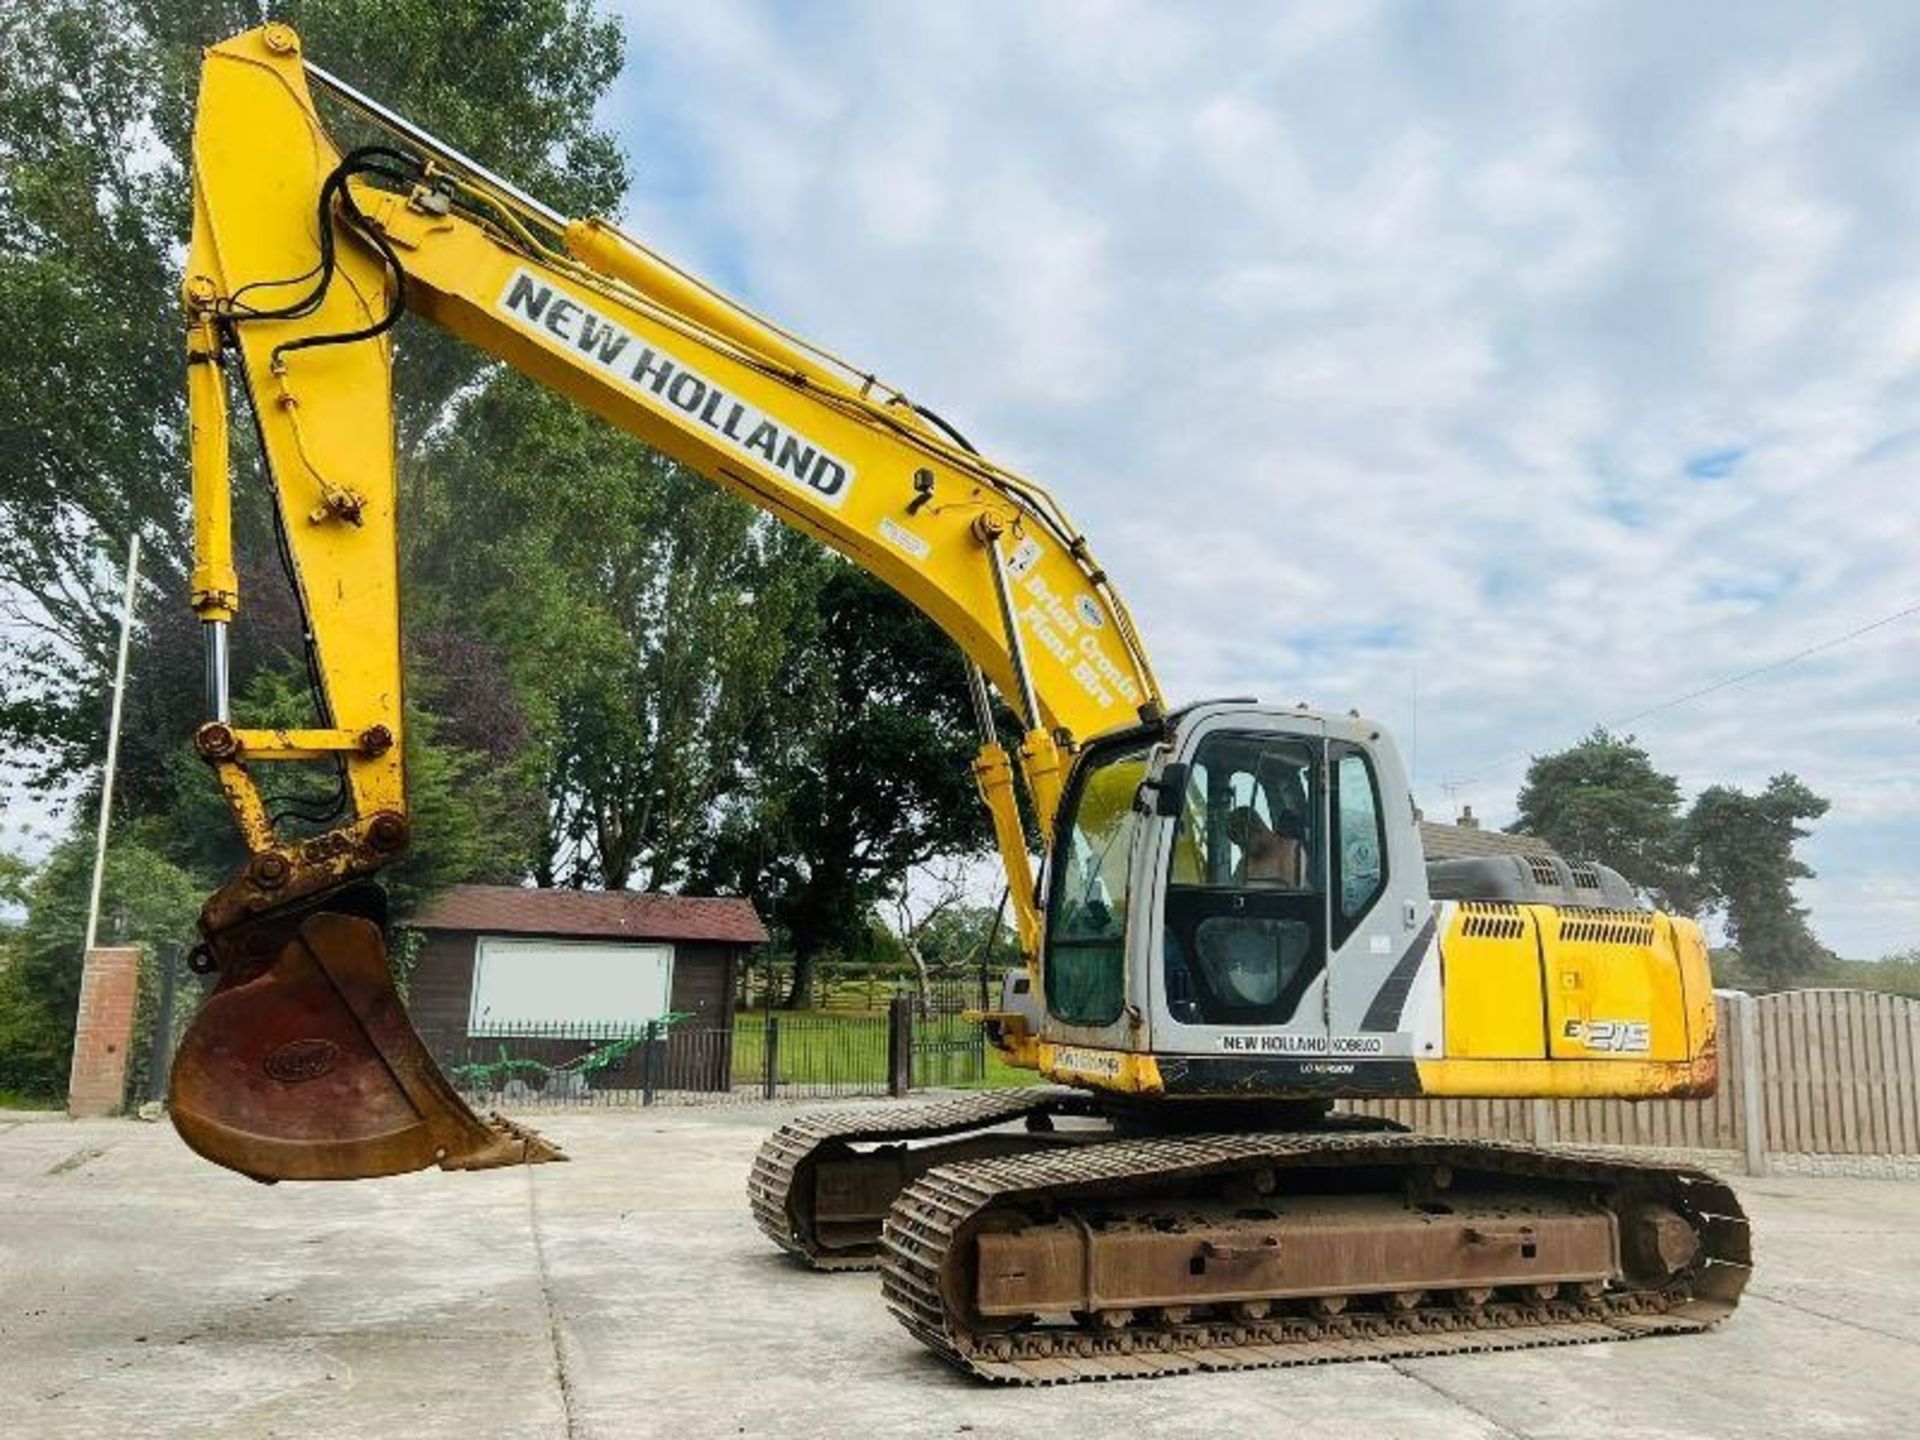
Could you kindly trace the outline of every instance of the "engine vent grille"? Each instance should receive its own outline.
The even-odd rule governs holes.
[[[1651,946],[1654,938],[1653,916],[1642,912],[1595,909],[1584,909],[1563,914],[1559,933],[1561,941],[1641,946]]]
[[[1525,923],[1519,918],[1481,916],[1468,916],[1462,926],[1463,936],[1471,938],[1520,939],[1525,936]]]
[[[1464,901],[1461,906],[1465,917],[1461,927],[1463,938],[1520,939],[1526,935],[1527,926],[1517,905],[1506,902],[1484,901]]]

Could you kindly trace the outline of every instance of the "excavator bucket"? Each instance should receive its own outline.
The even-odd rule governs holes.
[[[191,1148],[214,1162],[261,1181],[370,1178],[438,1166],[457,1171],[567,1158],[539,1134],[494,1115],[483,1121],[471,1111],[441,1072],[414,1029],[391,979],[380,927],[362,916],[324,910],[307,915],[294,925],[213,940],[221,978],[182,1041],[172,1069],[170,1107],[176,1129]]]

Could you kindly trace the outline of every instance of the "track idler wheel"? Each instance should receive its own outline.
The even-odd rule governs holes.
[[[433,1167],[459,1170],[566,1159],[557,1147],[533,1131],[501,1119],[476,1117],[446,1079],[413,1028],[390,975],[380,926],[359,915],[321,909],[294,921],[267,921],[211,940],[210,953],[221,982],[194,1019],[173,1062],[170,1096],[172,1122],[189,1147],[211,1161],[261,1181],[371,1178]]]

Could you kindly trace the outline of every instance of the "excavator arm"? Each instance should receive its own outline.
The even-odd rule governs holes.
[[[754,315],[602,221],[566,219],[306,61],[290,28],[271,24],[210,49],[204,66],[193,150],[194,226],[185,287],[196,559],[191,600],[205,631],[210,719],[197,733],[251,857],[203,911],[203,964],[221,977],[176,1061],[172,1109],[183,1136],[207,1157],[260,1178],[332,1178],[554,1158],[550,1146],[507,1122],[477,1120],[439,1074],[391,988],[369,878],[409,843],[404,775],[390,329],[405,309],[452,331],[849,558],[925,612],[965,653],[983,742],[975,763],[1027,954],[1037,953],[1040,925],[1012,772],[1017,763],[1045,836],[1072,753],[1094,735],[1159,715],[1162,698],[1124,605],[1065,513],[1044,489],[990,462],[899,391]],[[231,548],[228,373],[234,371],[254,413],[309,639],[322,717],[310,730],[248,729],[229,713],[227,642],[241,602]],[[336,764],[346,800],[339,824],[304,838],[279,834],[257,781],[262,764]],[[315,88],[385,133],[381,142],[342,152],[315,111]],[[1024,729],[1011,758],[995,736],[987,681],[1012,703]]]

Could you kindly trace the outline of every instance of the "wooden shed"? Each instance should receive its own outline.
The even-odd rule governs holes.
[[[506,1054],[560,1067],[672,1016],[655,1080],[665,1088],[722,1089],[731,1081],[731,1001],[741,969],[769,936],[749,901],[733,898],[468,885],[451,888],[402,924],[424,936],[410,978],[409,1007],[417,1029],[443,1066],[455,1067]],[[640,1085],[637,1054],[596,1072],[597,1086]]]

